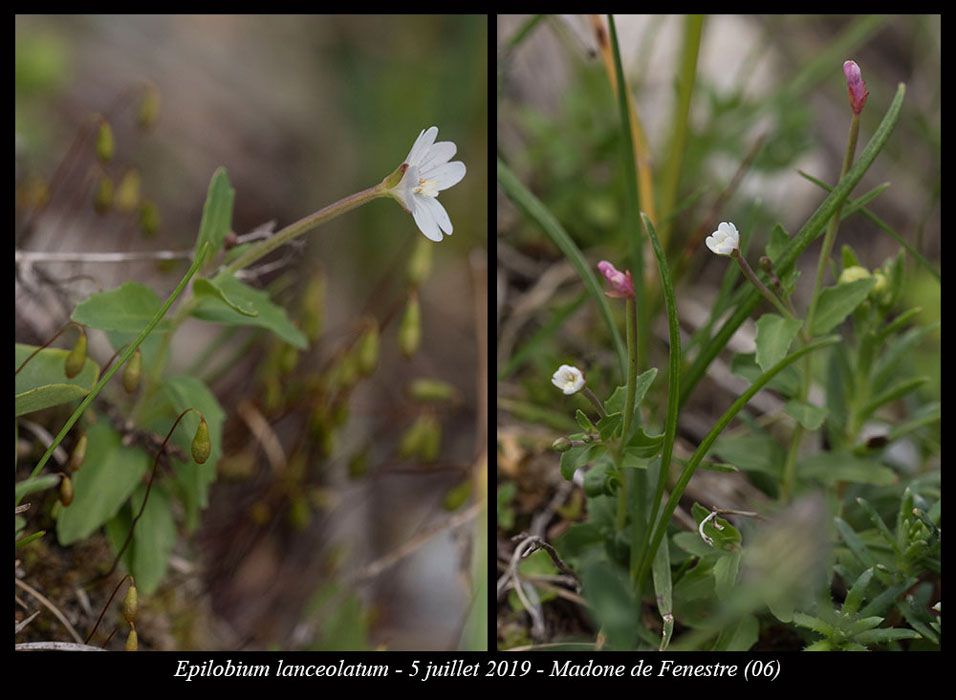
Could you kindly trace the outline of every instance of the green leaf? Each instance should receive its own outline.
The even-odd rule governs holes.
[[[164,489],[154,484],[152,488],[142,516],[136,525],[131,542],[121,558],[121,562],[134,577],[141,595],[150,595],[154,593],[164,577],[170,553],[176,541],[177,535],[172,513],[172,504]],[[130,507],[125,509],[116,517],[110,520],[106,528],[108,536],[114,551],[119,551],[126,539],[133,521],[133,514],[138,514],[146,494],[146,485],[140,484],[130,500]]]
[[[575,416],[575,418],[578,424],[585,432],[592,433],[597,432],[597,429],[583,411],[577,409]]]
[[[864,631],[856,635],[855,639],[861,643],[868,645],[882,643],[904,639],[917,639],[921,637],[915,630],[892,628],[881,628]]]
[[[601,437],[602,441],[606,442],[613,437],[617,437],[623,420],[623,415],[620,413],[614,413],[601,418],[597,424],[597,428]]]
[[[811,334],[815,336],[827,333],[840,323],[867,298],[870,291],[876,282],[876,278],[871,277],[833,286],[822,290],[819,299],[811,330]]]
[[[599,627],[603,629],[610,650],[632,650],[637,642],[637,629],[640,625],[639,608],[633,597],[633,589],[626,573],[603,558],[591,553],[580,567],[583,594],[590,604],[590,611]]]
[[[872,556],[856,532],[844,521],[840,517],[834,518],[834,523],[840,535],[851,551],[862,564],[867,567],[874,567],[876,563]]]
[[[141,449],[122,446],[119,435],[108,426],[106,419],[102,419],[87,428],[87,454],[83,467],[72,475],[74,486],[74,500],[70,507],[62,509],[57,522],[57,532],[59,543],[65,545],[84,539],[116,515],[151,465],[150,456]]]
[[[213,293],[197,296],[197,304],[192,313],[194,317],[231,326],[240,325],[248,325],[266,328],[282,339],[299,349],[307,349],[308,342],[305,336],[291,321],[283,308],[274,304],[265,291],[256,290],[242,283],[234,277],[225,277],[217,281],[218,289],[222,292],[222,296]],[[236,307],[244,309],[243,313],[237,312]],[[223,298],[229,298],[228,304]]]
[[[741,556],[741,552],[735,552],[729,556],[720,558],[714,565],[713,571],[715,578],[715,591],[719,599],[723,601],[727,601],[733,592],[737,577]]]
[[[658,373],[657,368],[650,368],[636,377],[635,388],[635,414],[647,392],[652,384]],[[604,406],[609,414],[617,412],[624,412],[626,400],[626,385],[622,385],[617,387]]]
[[[45,348],[32,358],[15,377],[15,415],[18,416],[78,399],[88,394],[95,384],[99,371],[99,366],[88,357],[80,373],[71,379],[65,376],[65,362],[69,351],[55,348]],[[15,362],[17,368],[32,353],[36,350],[35,346],[15,344]]]
[[[563,477],[569,481],[573,479],[575,471],[606,452],[606,448],[602,445],[584,445],[586,446],[573,447],[566,452],[562,453],[560,461],[560,470]]]
[[[841,610],[841,614],[848,618],[855,616],[861,605],[866,595],[866,589],[874,576],[875,568],[871,567],[863,571],[848,591]]]
[[[657,455],[662,449],[664,434],[652,435],[648,435],[642,428],[638,428],[634,433],[625,450],[625,452],[635,457],[642,458],[651,458]]]
[[[823,408],[807,403],[795,400],[787,401],[787,403],[784,408],[785,413],[793,418],[805,428],[809,430],[817,430],[822,424],[829,412],[827,408]]]
[[[114,331],[139,334],[162,308],[163,303],[155,291],[144,285],[132,280],[110,291],[93,294],[74,308],[71,319],[76,322],[86,326],[106,331]],[[161,332],[169,330],[171,322],[167,319],[161,319],[154,330]]]
[[[786,397],[793,397],[800,394],[802,371],[794,365],[789,365],[768,383],[767,388],[777,391]],[[735,375],[742,377],[752,383],[758,380],[763,373],[755,360],[755,353],[734,354],[731,363],[731,372]]]
[[[722,628],[713,648],[714,651],[748,651],[759,640],[760,624],[754,615],[746,614],[728,626]]]
[[[672,580],[670,564],[669,546],[666,545],[659,547],[652,564],[652,576],[658,609],[663,620],[662,637],[659,651],[664,651],[669,644],[674,625],[673,610]]]
[[[784,318],[776,314],[768,313],[761,316],[756,323],[756,361],[762,371],[766,372],[786,356],[793,341],[803,324],[800,319]]]
[[[807,628],[817,632],[827,637],[833,637],[836,633],[836,629],[828,623],[818,618],[799,612],[794,612],[792,617],[793,623],[799,626]]]
[[[208,295],[218,298],[239,314],[253,318],[258,316],[258,312],[253,309],[233,300],[228,297],[218,284],[213,281],[206,278],[197,278],[194,282],[193,290],[197,298]]]
[[[776,262],[790,243],[790,236],[779,222],[772,228],[768,242],[766,246],[766,253],[772,262]]]
[[[817,480],[825,484],[834,484],[840,481],[871,484],[879,486],[887,486],[897,482],[897,475],[893,470],[871,459],[843,452],[821,452],[799,461],[797,469],[801,478]]]
[[[231,229],[232,223],[232,212],[235,193],[229,182],[225,169],[220,167],[214,173],[209,186],[205,203],[203,209],[203,214],[195,250],[197,255],[206,241],[211,244],[201,265],[213,258],[221,248],[225,237]]]
[[[776,479],[780,479],[786,456],[784,450],[774,438],[765,434],[735,436],[723,435],[716,440],[712,450],[726,462],[735,465],[742,470],[759,472],[767,474]]]
[[[61,480],[61,476],[54,474],[50,474],[32,478],[28,478],[17,483],[15,487],[15,496],[18,503],[22,498],[33,493],[53,488],[58,486]]]

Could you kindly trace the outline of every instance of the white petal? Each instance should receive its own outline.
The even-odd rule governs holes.
[[[424,235],[430,240],[438,242],[442,240],[442,234],[429,209],[422,206],[416,200],[413,210],[414,219],[417,225]]]
[[[425,130],[424,129],[416,140],[404,162],[406,163],[418,165],[420,160],[425,154],[434,142],[438,132],[438,128],[433,126]]]
[[[452,224],[445,209],[437,198],[429,197],[421,197],[418,202],[428,209],[433,219],[446,234],[451,235],[453,231]]]
[[[418,164],[420,169],[424,172],[432,168],[437,167],[449,161],[455,154],[457,150],[456,144],[452,142],[439,142],[432,145],[420,160]]]
[[[455,161],[450,163],[446,163],[421,176],[428,180],[435,182],[439,191],[447,189],[455,185],[463,178],[466,173],[466,166],[460,161]]]

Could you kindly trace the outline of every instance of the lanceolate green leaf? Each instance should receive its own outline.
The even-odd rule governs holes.
[[[67,545],[87,537],[116,515],[151,465],[149,455],[141,449],[123,446],[119,435],[108,426],[108,422],[104,419],[87,427],[87,456],[81,469],[73,474],[74,488],[74,501],[69,507],[62,510],[57,522],[57,534],[60,545]]]
[[[790,272],[798,258],[815,239],[822,234],[827,223],[860,180],[885,145],[899,119],[905,94],[905,85],[901,83],[891,104],[881,123],[856,162],[795,236],[774,266],[781,279]],[[707,368],[720,351],[724,348],[735,331],[754,311],[762,299],[760,292],[754,288],[707,345],[703,347],[682,381],[681,404],[685,403],[691,392],[706,372]]]
[[[209,248],[201,262],[202,266],[215,255],[221,248],[225,237],[231,229],[232,221],[232,212],[235,193],[229,182],[225,169],[220,167],[215,172],[211,180],[203,210],[203,215],[195,248],[197,255],[205,242],[209,242]]]
[[[215,284],[211,283],[219,293],[213,293],[211,289],[204,286],[200,288],[210,292],[196,296],[197,303],[191,314],[196,318],[231,325],[250,325],[266,328],[299,349],[305,349],[309,346],[306,337],[290,320],[284,308],[278,306],[271,301],[267,292],[254,289],[231,276],[216,279]]]
[[[150,288],[137,282],[130,281],[112,290],[94,294],[74,308],[71,318],[76,323],[106,331],[116,331],[130,333],[139,333],[153,318],[162,306],[162,302],[158,295]],[[163,319],[157,325],[157,330],[166,331],[169,327],[169,320]]]

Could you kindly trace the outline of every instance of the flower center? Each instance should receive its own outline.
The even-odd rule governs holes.
[[[437,198],[439,190],[435,181],[427,181],[423,178],[419,178],[419,184],[412,189],[413,193]]]

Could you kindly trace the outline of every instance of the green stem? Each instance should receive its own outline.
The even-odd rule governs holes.
[[[643,240],[640,229],[640,202],[629,109],[627,95],[627,84],[624,74],[613,15],[608,14],[608,20],[617,84],[619,115],[622,129],[622,150],[624,157],[626,192],[624,224],[627,230],[631,251],[633,282],[638,319],[637,344],[637,354],[640,362],[648,362],[649,315],[644,278]]]
[[[606,418],[608,414],[600,399],[595,395],[591,389],[585,386],[581,391],[591,402],[601,417]]]
[[[840,215],[846,200],[838,204],[829,222],[820,253],[814,286],[814,291],[807,314],[806,327],[811,329],[827,265],[830,258],[840,220]],[[859,131],[859,115],[855,114],[852,117],[844,159],[840,175],[841,180],[847,175],[853,163]]]
[[[108,372],[103,375],[97,384],[78,406],[46,451],[31,473],[31,478],[36,477],[68,432],[105,385],[120,368],[124,366],[126,362],[164,316],[171,306],[183,291],[203,260],[209,244],[207,242],[195,257],[189,270],[171,295],[139,335],[127,348],[120,359]]]
[[[740,254],[739,250],[735,250],[731,255],[737,262],[748,279],[766,299],[771,302],[784,317],[793,319],[794,317],[790,310],[781,302],[779,298],[768,289],[758,278],[744,256]]]
[[[660,196],[660,236],[666,249],[669,236],[670,224],[669,216],[675,205],[680,182],[681,167],[687,139],[689,114],[695,81],[698,58],[704,20],[703,15],[689,15],[685,17],[681,58],[677,82],[677,101],[672,121],[673,127],[667,147],[661,179]]]
[[[634,299],[626,299],[626,333],[628,356],[627,388],[622,437],[622,446],[627,444],[630,436],[631,425],[635,406],[637,366],[637,356],[638,352],[636,344],[637,322],[637,311]]]
[[[761,376],[738,398],[719,420],[703,440],[690,458],[676,483],[656,525],[650,547],[645,555],[638,574],[637,585],[641,586],[645,580],[651,563],[666,532],[667,526],[691,478],[717,438],[741,409],[748,403],[751,398],[784,369],[800,358],[816,350],[835,344],[842,339],[838,336],[828,336],[796,351],[779,362]]]
[[[250,265],[284,244],[308,231],[372,200],[387,195],[384,181],[377,185],[342,199],[289,225],[271,237],[266,239],[239,257],[217,275],[217,279],[222,279]]]

